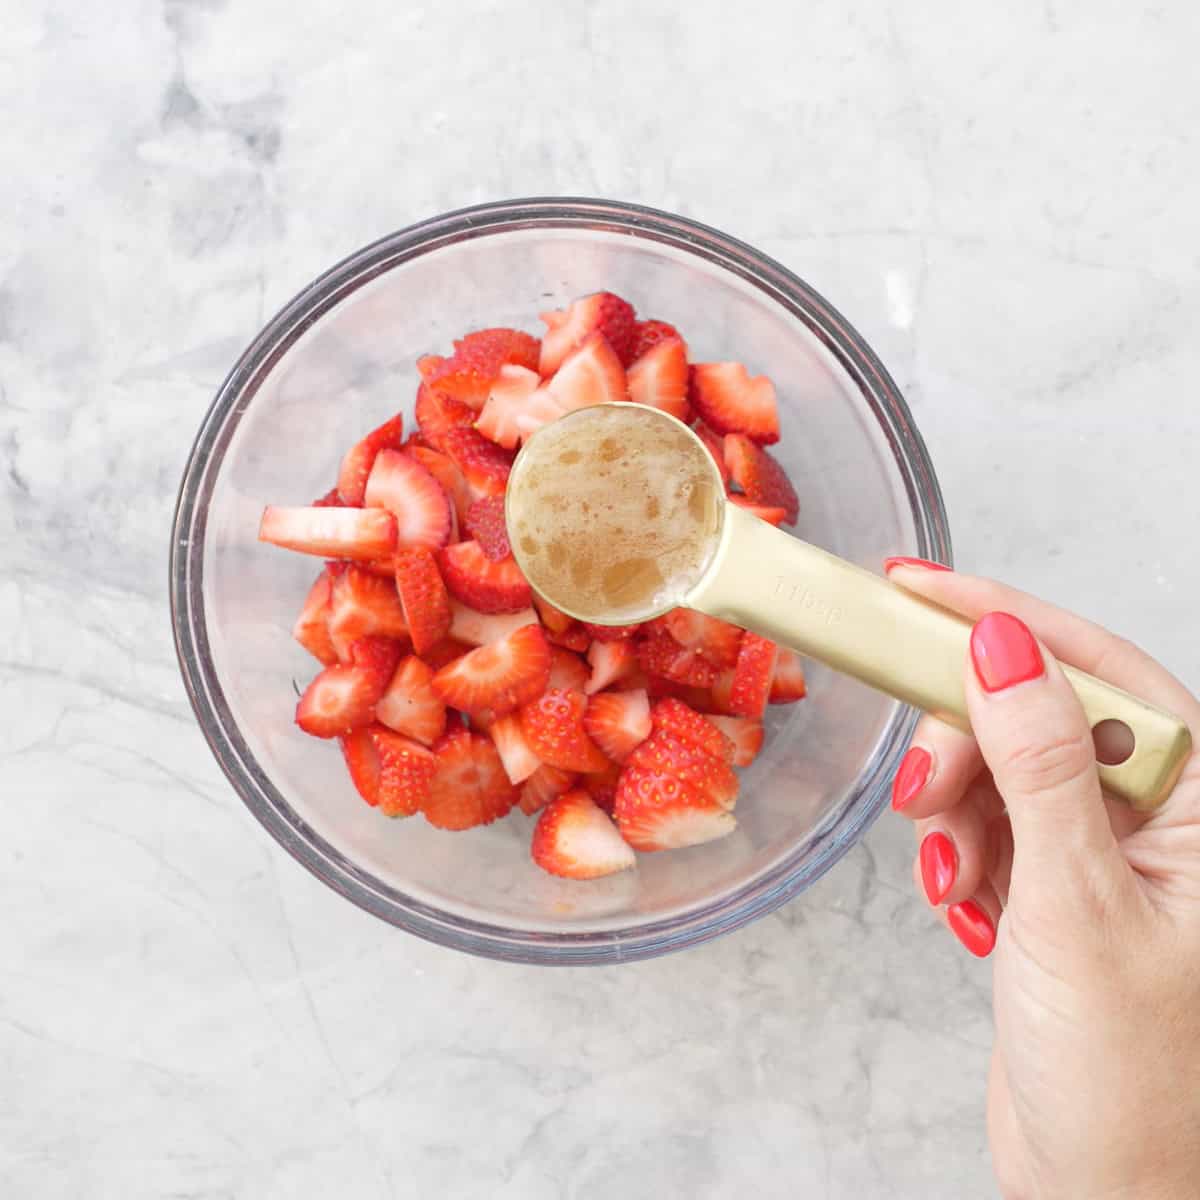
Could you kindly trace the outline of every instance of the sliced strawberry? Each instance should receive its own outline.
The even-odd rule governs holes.
[[[541,313],[541,319],[548,326],[540,347],[539,370],[543,376],[552,375],[571,352],[597,333],[605,338],[622,364],[632,361],[635,336],[636,315],[632,306],[612,293],[601,292],[575,300],[566,309]]]
[[[610,819],[583,790],[574,790],[554,799],[542,813],[535,828],[531,845],[531,854],[535,863],[550,874],[577,880],[586,880],[599,878],[636,866],[636,856],[620,835]]]
[[[323,664],[330,665],[338,661],[338,656],[329,632],[329,618],[333,583],[330,571],[327,567],[321,573],[310,588],[292,631],[294,639]]]
[[[339,738],[344,759],[354,786],[365,802],[372,807],[379,806],[380,762],[371,737],[372,725],[367,725]]]
[[[367,729],[379,762],[378,806],[385,815],[393,817],[413,816],[427,802],[438,766],[438,761],[428,748],[413,740],[375,724]]]
[[[514,448],[535,430],[562,413],[561,408],[550,392],[540,387],[541,379],[536,371],[510,365],[502,368],[475,423],[475,428],[492,442],[510,449]]]
[[[581,408],[628,399],[626,376],[620,361],[612,346],[601,335],[595,334],[586,340],[566,358],[546,386],[553,395],[561,410],[558,415]]]
[[[806,683],[802,662],[799,656],[789,649],[780,646],[771,684],[768,702],[772,704],[784,704],[794,702],[806,697]]]
[[[639,667],[634,645],[630,641],[612,642],[603,642],[593,641],[586,654],[591,667],[590,676],[583,687],[584,692],[591,695],[632,674]]]
[[[569,791],[578,777],[576,773],[564,771],[543,763],[524,783],[518,803],[522,811],[528,815],[536,813],[557,796]]]
[[[688,395],[688,368],[686,350],[683,341],[677,338],[661,342],[645,352],[628,367],[627,382],[631,401],[664,411],[686,423],[691,420],[691,407]]]
[[[431,376],[438,371],[447,360],[444,356],[434,355],[423,355],[416,360],[417,369],[423,381],[428,381]]]
[[[777,527],[786,521],[788,517],[788,509],[782,506],[776,506],[758,505],[748,500],[746,496],[734,493],[729,495],[728,499],[734,504],[762,520]]]
[[[721,434],[737,433],[746,435],[762,445],[777,442],[780,434],[778,408],[774,386],[766,376],[750,377],[745,367],[735,362],[695,364],[691,369],[690,398],[699,416],[715,432]]]
[[[583,623],[585,628],[592,639],[603,642],[619,642],[631,639],[644,627],[640,624],[606,626],[589,623]]]
[[[776,664],[777,648],[773,642],[748,631],[743,636],[730,693],[730,708],[733,714],[758,719],[762,718],[771,688]]]
[[[379,452],[385,449],[399,449],[403,439],[403,417],[398,414],[368,434],[348,451],[341,462],[337,487],[338,495],[345,505],[362,506],[369,475]]]
[[[705,717],[728,737],[734,746],[733,765],[739,767],[749,766],[757,756],[762,746],[764,738],[764,730],[761,722],[744,717],[717,715]]]
[[[486,557],[478,543],[472,540],[446,547],[438,554],[438,561],[447,589],[460,602],[483,613],[501,613],[518,611],[530,606],[533,593],[513,558],[496,563]]]
[[[656,732],[662,732],[689,743],[708,754],[727,762],[732,761],[734,751],[731,741],[705,717],[685,704],[673,698],[659,700],[652,708],[652,723]]]
[[[636,322],[631,361],[635,361],[655,346],[670,339],[682,339],[676,328],[667,322],[654,319]]]
[[[673,775],[628,766],[622,773],[617,792],[614,814],[618,829],[627,843],[635,849],[649,852],[697,845],[730,834],[737,826],[733,814],[698,790],[684,783]]]
[[[495,718],[490,728],[489,733],[503,764],[506,773],[513,785],[522,783],[535,773],[542,764],[529,746],[523,732],[520,720],[515,714]]]
[[[383,558],[391,554],[395,546],[397,533],[395,518],[387,511],[350,508],[320,507],[285,507],[269,506],[264,509],[257,539],[280,547],[327,558],[362,560]]]
[[[312,502],[311,507],[346,507],[339,494],[336,486]]]
[[[449,632],[451,624],[450,599],[433,555],[427,548],[414,547],[398,551],[395,560],[395,584],[408,625],[413,647],[418,655],[423,655],[439,643]]]
[[[439,670],[462,657],[473,649],[472,645],[457,640],[449,635],[419,657],[435,672]]]
[[[584,729],[608,758],[620,763],[624,762],[635,749],[650,736],[652,727],[649,701],[645,691],[638,690],[620,693],[601,693],[590,698],[584,719]]]
[[[455,353],[466,358],[473,356],[478,360],[487,359],[499,366],[513,364],[536,370],[540,354],[540,344],[539,339],[523,331],[500,327],[471,332],[453,342]]]
[[[434,689],[448,705],[470,713],[489,708],[498,717],[538,697],[546,687],[551,665],[550,647],[540,626],[528,624],[497,642],[473,650],[437,672],[433,681]]]
[[[619,784],[622,766],[614,761],[610,761],[602,772],[591,772],[578,777],[578,786],[585,790],[597,806],[607,813],[611,815],[615,804],[616,791]]]
[[[733,667],[736,663],[743,632],[739,627],[690,609],[680,607],[672,611],[664,617],[665,626],[679,644],[700,654],[717,668]]]
[[[457,640],[477,646],[486,645],[498,641],[525,625],[537,623],[538,618],[532,606],[511,613],[499,614],[483,614],[455,600],[451,600],[452,617],[450,635]]]
[[[443,436],[440,448],[449,456],[462,473],[472,500],[489,495],[503,495],[511,468],[512,453],[491,442],[474,428],[457,427],[447,431]]]
[[[409,656],[401,662],[376,706],[376,720],[397,732],[427,745],[432,745],[445,731],[447,714],[444,703],[432,687],[433,671],[425,662],[414,656]]]
[[[678,683],[699,687],[709,687],[716,677],[717,669],[706,657],[695,650],[682,646],[663,628],[641,633],[636,641],[636,651],[639,662],[646,671],[659,675]]]
[[[590,673],[588,668],[579,655],[557,645],[551,645],[551,668],[547,686],[577,691],[586,691]]]
[[[350,663],[327,666],[309,685],[301,697],[296,709],[296,723],[306,732],[318,737],[329,738],[344,735],[370,723],[374,716],[375,705],[386,688],[402,652],[402,644],[385,638],[367,637],[359,640],[350,647]]]
[[[365,502],[368,508],[384,508],[396,517],[397,545],[438,549],[449,541],[451,529],[451,509],[447,495],[433,475],[407,453],[395,450],[383,450],[378,453],[366,485]]]
[[[505,516],[505,500],[503,495],[483,497],[470,505],[464,523],[464,536],[476,540],[485,556],[492,561],[501,561],[511,556],[511,548],[508,538]]]
[[[556,633],[548,633],[548,638],[553,644],[578,653],[587,653],[592,640],[586,628],[581,623],[573,622],[565,631]]]
[[[732,714],[731,699],[732,689],[735,673],[734,669],[727,669],[719,674],[711,689],[711,705],[713,710],[725,714]]]
[[[739,786],[737,777],[728,763],[707,753],[694,745],[660,730],[640,743],[628,756],[628,765],[645,769],[649,771],[670,774],[700,791],[724,808],[731,809],[735,806]]]
[[[550,634],[565,633],[574,623],[573,619],[560,611],[536,593],[533,597],[533,605],[537,611],[541,621]]]
[[[747,500],[754,504],[769,507],[783,507],[786,511],[786,522],[795,523],[799,512],[799,502],[796,492],[781,465],[766,451],[745,436],[733,434],[726,436],[724,446],[725,461],[732,480],[745,494]]]
[[[508,778],[496,749],[488,737],[470,732],[464,727],[460,726],[445,735],[433,750],[438,764],[429,794],[420,807],[430,824],[443,829],[460,830],[491,822],[507,814],[516,802],[519,793]]]
[[[547,690],[537,699],[524,705],[520,714],[522,727],[531,748],[541,761],[565,770],[586,772],[604,770],[608,760],[587,734],[583,722],[588,702],[583,693],[552,688]]]
[[[437,480],[450,501],[457,525],[461,527],[472,499],[462,474],[451,459],[439,451],[409,442],[406,446],[406,452],[424,467]],[[453,528],[451,540],[455,540]]]
[[[365,636],[380,636],[402,640],[408,636],[408,627],[394,580],[378,576],[365,566],[346,564],[331,574],[331,591],[328,615],[328,630],[331,643],[339,659],[348,660],[350,644]]]
[[[415,415],[421,434],[433,449],[444,450],[443,440],[452,428],[471,428],[476,418],[476,413],[472,408],[448,396],[439,393],[430,388],[428,384],[422,383],[418,390],[415,408]]]
[[[477,411],[484,405],[493,384],[506,363],[532,369],[537,367],[540,347],[537,339],[526,333],[512,329],[496,328],[474,331],[455,343],[455,353],[435,365],[429,364],[428,373],[422,373],[427,385],[438,394],[449,397]]]
[[[705,445],[717,466],[724,486],[728,487],[729,479],[729,472],[725,459],[725,450],[724,435],[717,434],[701,421],[694,426],[694,432]]]

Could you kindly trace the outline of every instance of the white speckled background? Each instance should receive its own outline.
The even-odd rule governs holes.
[[[956,8],[934,0],[810,2],[407,3],[256,0],[10,0],[0,27],[0,998],[0,1195],[28,1200],[327,1197],[892,1197],[935,1200],[994,1195],[982,1123],[991,973],[951,945],[911,893],[909,830],[889,817],[814,891],[746,931],[680,957],[606,970],[541,971],[478,962],[405,937],[348,905],[297,867],[244,811],[204,747],[177,678],[166,607],[167,523],[193,431],[227,368],[267,315],[327,265],[374,237],[440,210],[509,195],[574,192],[635,200],[697,216],[774,254],[831,298],[875,345],[908,395],[941,475],[961,561],[1077,606],[1145,644],[1198,686],[1195,456],[1200,362],[1200,96],[1195,63],[1200,11],[1194,4],[1037,0]]]

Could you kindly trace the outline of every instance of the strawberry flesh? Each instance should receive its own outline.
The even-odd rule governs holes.
[[[583,790],[573,790],[551,801],[540,816],[532,838],[531,855],[537,865],[553,875],[580,880],[600,878],[633,867],[636,861],[634,852],[621,836],[611,820]]]

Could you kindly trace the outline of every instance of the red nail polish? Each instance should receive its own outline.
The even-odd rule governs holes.
[[[909,749],[902,760],[893,781],[892,790],[892,806],[894,810],[901,811],[923,788],[927,783],[932,763],[931,754],[923,748],[914,746]]]
[[[975,672],[982,688],[990,694],[1042,676],[1044,672],[1044,664],[1040,650],[1031,632],[1018,618],[1003,612],[985,614],[975,625],[970,636],[970,650]]]
[[[969,952],[977,957],[986,957],[994,947],[996,938],[995,929],[990,918],[984,910],[971,899],[951,906],[947,910],[947,917],[951,928],[960,941]]]
[[[938,906],[954,884],[957,872],[957,856],[952,842],[943,832],[936,831],[927,835],[922,841],[919,852],[920,870],[925,891],[931,905]]]
[[[948,572],[953,569],[944,564],[916,557],[902,556],[895,556],[884,559],[884,567],[885,573],[890,572],[895,566],[904,566],[939,571]]]

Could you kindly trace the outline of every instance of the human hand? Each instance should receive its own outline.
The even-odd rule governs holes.
[[[994,1010],[996,1031],[988,1088],[988,1129],[994,1166],[1005,1197],[1169,1198],[1200,1196],[1200,756],[1194,751],[1169,799],[1154,814],[1141,814],[1101,792],[1089,722],[1055,659],[1060,658],[1184,719],[1200,746],[1200,703],[1165,669],[1134,646],[1083,619],[996,583],[893,559],[888,573],[893,582],[977,621],[965,680],[973,737],[925,716],[893,784],[893,807],[914,822],[920,848],[914,867],[915,883],[968,950],[981,957],[995,949]]]

